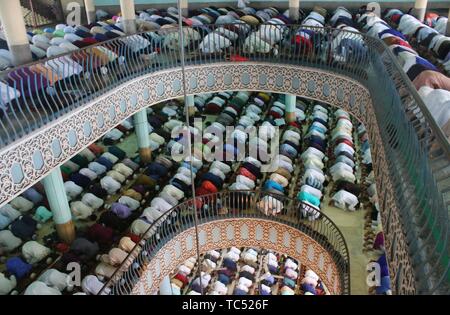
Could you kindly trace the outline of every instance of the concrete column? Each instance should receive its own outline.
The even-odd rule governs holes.
[[[289,18],[297,22],[299,21],[299,10],[300,0],[289,0]]]
[[[96,12],[94,0],[84,0],[86,13],[88,24],[94,23],[96,20]]]
[[[172,290],[171,284],[169,276],[165,276],[160,285],[160,295],[173,295]]]
[[[122,16],[122,20],[121,21],[124,28],[125,33],[129,34],[133,34],[137,32],[135,10],[134,0],[120,0],[120,4]]]
[[[371,2],[367,4],[367,10],[373,12],[376,16],[381,17],[381,8],[379,3],[377,2]]]
[[[149,133],[147,114],[146,108],[142,110],[134,115],[134,121],[136,134],[137,136],[139,151],[142,162],[146,163],[150,163],[152,153],[150,148]]]
[[[63,242],[70,244],[75,238],[75,227],[73,222],[70,208],[66,193],[60,168],[56,168],[42,180],[50,208],[53,214],[53,219],[56,225],[56,230],[58,235]]]
[[[188,0],[180,0],[180,4],[183,18],[184,17],[189,17],[188,10]]]
[[[448,18],[446,30],[446,36],[449,37],[450,37],[450,9],[449,7]]]
[[[285,95],[286,109],[285,113],[286,117],[285,118],[286,122],[294,122],[296,119],[295,111],[296,105],[296,97],[295,95],[287,94]]]
[[[427,6],[428,0],[417,0],[415,1],[414,10],[414,16],[419,20],[423,22],[425,17]]]
[[[32,55],[26,31],[25,22],[22,13],[21,5],[19,0],[0,0],[0,20],[4,29],[4,33],[12,56],[14,65],[21,65],[32,61]]]
[[[186,104],[188,108],[189,115],[191,116],[195,115],[196,111],[196,109],[194,99],[194,95],[188,95],[186,98]]]

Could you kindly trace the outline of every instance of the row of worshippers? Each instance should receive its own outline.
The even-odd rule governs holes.
[[[177,15],[171,7],[166,13],[152,11],[139,13],[137,21],[139,28],[145,32],[123,38],[124,34],[120,16],[86,25],[72,26],[61,24],[28,34],[35,60],[47,57],[54,57],[46,62],[23,67],[9,72],[5,82],[1,82],[0,107],[5,109],[12,100],[22,97],[28,98],[40,93],[52,95],[63,89],[72,96],[67,100],[79,98],[78,80],[87,87],[82,93],[92,93],[102,86],[106,86],[124,76],[122,67],[129,58],[144,61],[134,63],[137,68],[146,67],[155,55],[163,51],[179,49],[179,34],[170,30],[177,24]],[[259,10],[247,7],[242,10],[235,10],[231,8],[204,8],[191,18],[183,18],[183,24],[192,27],[184,29],[186,46],[199,44],[202,38],[210,33],[213,39],[220,36],[216,44],[219,50],[225,48],[229,39],[222,36],[235,37],[236,26],[231,25],[220,27],[219,34],[206,25],[230,23],[240,24],[248,34],[251,27],[267,22],[286,24],[291,23],[286,15],[281,14],[274,8]],[[11,67],[13,59],[6,45],[0,45],[0,71]],[[56,106],[46,97],[44,106]],[[270,33],[278,34],[278,27],[271,27]],[[259,41],[258,46],[267,47],[266,41]],[[101,43],[118,37],[123,37],[113,42]],[[81,51],[78,49],[92,46],[91,49]],[[250,39],[249,46],[254,45]],[[203,44],[204,48],[210,45]]]
[[[208,127],[213,134],[206,133],[204,137],[209,144],[221,146],[222,152],[221,156],[215,155],[220,158],[214,161],[210,167],[208,172],[200,177],[196,187],[196,195],[201,196],[215,193],[221,190],[225,185],[229,185],[227,188],[232,191],[252,190],[255,189],[257,180],[262,176],[260,169],[261,165],[256,159],[246,155],[247,143],[251,144],[254,139],[251,139],[251,129],[259,126],[267,111],[267,106],[271,99],[270,94],[262,93],[253,94],[245,92],[240,92],[235,95],[227,99],[223,99],[223,103],[222,107],[217,107],[213,104],[218,102],[216,96],[211,99],[206,106],[206,110],[214,112],[220,108],[222,108],[222,112],[215,121]],[[246,204],[242,202],[241,194],[238,192],[232,195],[229,206],[240,210],[245,209]],[[227,175],[232,175],[231,171],[234,165],[242,163],[233,180],[226,181]],[[204,204],[204,211],[218,210],[208,204]],[[203,200],[207,203],[211,203],[216,198],[205,197]],[[231,133],[226,132],[226,128],[229,124],[234,127]],[[223,139],[225,139],[224,143],[216,143],[221,139],[216,136],[221,134]]]
[[[67,183],[69,179],[73,179],[73,185],[69,185],[69,193],[73,193],[72,197],[80,197],[80,195],[76,195],[79,191],[78,187],[87,187],[87,193],[84,193],[80,201],[74,201],[70,204],[74,218],[79,218],[87,219],[94,210],[102,207],[104,202],[103,199],[108,196],[108,191],[102,187],[102,183],[97,183],[93,185],[86,185],[87,181],[83,176],[89,177],[97,175],[99,178],[90,178],[92,182],[101,180],[99,176],[105,175],[107,170],[103,169],[98,175],[88,168],[92,162],[97,157],[104,158],[110,162],[97,165],[90,169],[99,170],[101,165],[111,167],[109,163],[118,162],[120,158],[122,163],[117,163],[111,168],[119,174],[115,174],[109,173],[122,182],[120,175],[129,179],[139,167],[137,163],[126,157],[125,152],[113,146],[108,148],[108,152],[104,152],[104,149],[95,144],[90,146],[61,167],[63,175]],[[117,202],[111,205],[111,210],[103,213],[97,223],[91,226],[86,233],[88,239],[82,238],[76,240],[69,249],[68,247],[61,260],[66,264],[73,261],[82,261],[86,263],[94,258],[99,249],[98,243],[102,246],[109,247],[116,231],[123,232],[132,222],[126,222],[127,217],[133,213],[140,207],[140,203],[147,192],[144,185],[139,185],[139,180],[146,182],[139,177],[135,186],[127,191],[119,198]],[[26,194],[37,199],[36,192],[26,192]],[[70,188],[76,188],[74,191]],[[38,210],[42,208],[46,209],[41,206]],[[134,240],[138,239],[134,236]]]
[[[266,177],[266,180],[263,185],[263,192],[268,193],[257,205],[260,211],[268,215],[276,215],[283,211],[285,196],[289,195],[292,186],[291,182],[296,168],[296,161],[302,149],[302,132],[301,128],[302,124],[305,119],[305,104],[299,99],[295,98],[295,106],[293,114],[293,121],[288,123],[283,119],[286,115],[285,95],[281,95],[274,103],[269,113],[272,119],[267,120],[263,127],[262,134],[273,142],[275,137],[279,137],[279,146],[277,149],[278,154],[270,161],[270,169]],[[275,133],[275,127],[282,128],[280,134]],[[267,163],[267,158],[261,161]]]
[[[360,16],[358,20],[368,35],[381,38],[397,57],[403,69],[418,90],[423,86],[427,86],[450,90],[450,84],[447,77],[441,73],[437,67],[421,56],[413,49],[407,39],[415,35],[418,39],[419,44],[422,46],[427,38],[442,39],[442,36],[435,33],[429,27],[417,25],[413,26],[411,21],[419,22],[413,17],[407,14],[403,15],[398,14],[395,10],[390,10],[385,17],[394,23],[401,23],[398,30],[392,27],[382,19],[373,13],[366,13]],[[431,30],[432,34],[427,33],[427,30]]]
[[[34,60],[50,58],[44,62],[18,68],[8,73],[5,80],[0,83],[1,91],[0,105],[4,110],[12,100],[22,97],[30,98],[38,94],[44,94],[53,95],[59,91],[65,91],[69,96],[68,101],[79,98],[80,91],[77,85],[81,84],[86,87],[82,93],[92,93],[102,86],[106,86],[123,77],[122,69],[117,65],[124,65],[128,58],[141,58],[141,60],[147,60],[155,54],[164,37],[154,32],[144,33],[127,37],[103,44],[99,44],[125,35],[121,24],[114,21],[110,22],[99,21],[88,25],[71,26],[63,24],[59,24],[54,27],[48,27],[43,30],[36,30],[28,34],[31,49]],[[7,46],[0,44],[0,70],[11,68],[13,63],[13,57]],[[43,105],[52,107],[57,106],[47,99]],[[81,50],[79,49],[91,46],[91,49]],[[172,19],[170,24],[176,24],[176,20]],[[138,63],[142,67],[146,63]]]
[[[73,217],[77,220],[87,220],[94,212],[102,207],[104,202],[103,198],[116,194],[139,167],[135,162],[126,158],[126,153],[117,147],[112,146],[98,158],[88,149],[71,159],[72,166],[69,180],[64,182],[64,184],[69,201]],[[93,186],[95,182],[99,182],[101,188],[106,194],[99,197],[91,193],[84,194],[80,200],[83,191]],[[72,161],[78,162],[78,164]]]
[[[208,127],[211,133],[207,133],[203,136],[208,143],[213,146],[220,145],[223,153],[220,157],[215,151],[218,158],[211,165],[207,173],[203,174],[196,185],[196,194],[200,196],[217,193],[227,183],[226,179],[232,170],[232,165],[238,160],[238,156],[243,153],[238,150],[245,148],[241,145],[246,143],[248,135],[246,131],[261,120],[260,114],[264,111],[258,106],[249,102],[252,93],[244,92],[240,92],[223,100],[224,104],[222,111],[215,121]],[[226,126],[234,126],[231,135],[226,130]],[[220,139],[224,139],[224,143],[219,143]],[[235,188],[232,184],[230,189]],[[226,138],[229,134],[229,139]]]
[[[66,292],[72,292],[74,288],[73,284],[71,283],[72,277],[68,274],[53,268],[47,270],[28,286],[24,292],[24,295],[60,295]],[[119,243],[118,248],[114,248],[107,254],[100,256],[101,261],[108,261],[109,264],[118,264],[126,260],[129,253],[135,248],[136,244],[128,237],[123,237]],[[75,295],[87,295],[89,294],[96,295],[100,293],[104,285],[104,283],[99,280],[99,278],[93,275],[88,275],[83,278],[81,285],[83,291],[75,293]],[[78,248],[81,249],[86,245],[90,245],[87,240],[78,239],[72,244],[72,249]],[[107,294],[111,291],[109,288],[105,288],[102,294]],[[130,261],[135,257],[131,255],[128,258]]]
[[[301,159],[304,167],[301,177],[301,186],[296,198],[300,201],[299,209],[303,218],[310,220],[317,220],[320,216],[321,202],[323,198],[325,188],[327,181],[325,170],[325,164],[328,159],[326,155],[328,144],[327,135],[330,121],[328,108],[324,105],[316,104],[313,108],[309,119],[310,125],[305,136],[305,149],[301,155]]]
[[[260,278],[259,279],[259,295],[272,295],[276,291],[281,295],[294,295],[298,294],[313,295],[323,295],[325,292],[318,276],[311,270],[306,271],[306,275],[314,279],[311,284],[311,280],[307,279],[309,283],[300,277],[302,272],[300,268],[299,262],[292,258],[285,255],[281,255],[277,253],[269,252],[263,257],[263,266]]]
[[[231,294],[236,295],[247,295],[254,286],[255,282],[255,273],[258,268],[259,253],[256,249],[248,248],[241,250],[233,246],[223,255],[217,251],[209,251],[203,258],[203,262],[201,268],[201,277],[196,276],[190,284],[188,290],[188,295],[200,295],[202,292],[208,295],[228,295],[230,285],[235,282],[235,287]],[[172,280],[172,283],[177,283],[177,281]],[[189,284],[186,281],[184,285]]]
[[[431,27],[421,22],[415,17],[406,13],[405,15],[402,11],[395,9],[388,11],[385,17],[389,21],[396,26],[398,31],[402,33],[410,42],[415,41],[422,48],[426,49],[434,55],[447,71],[450,71],[450,38],[440,33]]]
[[[171,174],[176,164],[169,156],[164,154],[164,150],[169,150],[167,145],[171,140],[171,133],[173,129],[180,126],[182,122],[176,119],[180,116],[179,109],[174,103],[169,102],[158,112],[148,109],[149,123],[151,149],[154,153],[161,152],[152,163],[146,165],[144,172],[136,178],[133,187],[125,191],[119,201],[110,205],[110,210],[102,215],[100,222],[105,226],[123,233],[129,229],[129,233],[121,238],[120,242],[107,253],[97,257],[100,261],[95,270],[95,274],[91,274],[85,277],[82,284],[82,288],[85,294],[107,294],[111,291],[108,286],[102,290],[104,284],[103,280],[112,278],[117,271],[125,272],[135,258],[134,254],[130,255],[136,245],[143,237],[147,238],[153,223],[156,222],[151,231],[155,231],[155,226],[161,225],[166,218],[164,214],[174,207],[189,193],[190,179],[190,172],[186,161],[181,164],[174,176],[170,179]],[[146,203],[145,198],[149,191],[159,190],[164,182],[168,183],[160,192],[158,197],[153,198],[144,210],[141,205]],[[110,248],[109,244],[103,248]]]
[[[95,259],[99,261],[95,269],[95,274],[89,274],[83,279],[82,286],[83,292],[78,294],[102,294],[107,294],[111,290],[107,287],[102,291],[104,285],[103,280],[110,279],[120,266],[120,271],[125,271],[131,263],[135,256],[129,255],[141,239],[139,234],[133,232],[133,221],[142,214],[142,207],[149,192],[155,188],[158,182],[162,182],[166,175],[172,167],[172,162],[164,156],[158,156],[153,163],[148,165],[143,173],[137,177],[131,189],[125,190],[115,203],[106,206],[107,211],[103,212],[98,221],[87,229],[86,238],[78,238],[64,255],[62,259],[66,263],[76,261],[87,263]],[[173,113],[169,110],[165,110],[162,114],[152,113],[151,130],[149,137],[153,141],[163,144],[169,141],[161,136],[170,135],[169,131],[165,131],[161,127],[168,123],[169,119]],[[114,239],[118,239],[122,235],[121,241],[114,245]],[[130,234],[123,235],[131,224]],[[162,215],[147,211],[156,217]],[[157,200],[153,199],[151,205],[155,205]],[[161,137],[162,141],[158,141],[156,137]],[[152,147],[156,151],[159,147]],[[102,250],[105,254],[98,254]],[[173,106],[168,104],[168,109]],[[129,264],[123,262],[128,260]]]
[[[334,112],[335,126],[331,133],[331,137],[334,160],[334,164],[329,168],[330,174],[334,184],[334,193],[331,199],[336,207],[346,210],[355,211],[357,206],[360,204],[358,199],[361,193],[361,190],[356,178],[355,149],[353,134],[353,125],[349,113],[341,109],[339,109]]]
[[[252,151],[253,143],[258,140],[257,134],[253,135],[247,133],[252,127],[256,127],[256,131],[262,124],[263,126],[268,104],[272,98],[270,94],[262,93],[258,93],[255,97],[255,94],[248,103],[243,115],[239,120],[239,124],[238,126],[231,136],[234,141],[236,148],[243,147],[248,143],[248,155],[246,154],[245,158],[239,169],[233,182],[230,182],[229,190],[241,191],[246,190],[254,190],[257,186],[258,181],[261,177],[261,164],[255,156],[251,156],[250,153],[257,151]],[[261,150],[267,152],[267,145],[265,142],[261,146]],[[240,157],[237,161],[242,161]]]
[[[0,250],[1,262],[5,264],[5,272],[0,274],[0,295],[13,294],[18,294],[14,290],[20,281],[24,279],[34,271],[44,267],[54,259],[50,256],[53,252],[50,248],[36,241],[38,231],[46,221],[51,220],[52,214],[48,209],[48,205],[42,185],[38,184],[34,187],[30,188],[22,194],[0,208]]]
[[[336,29],[333,33],[333,38],[331,48],[333,54],[334,60],[346,63],[350,65],[357,62],[359,63],[364,62],[364,59],[368,58],[367,49],[362,35],[357,35],[360,33],[355,24],[351,13],[343,7],[337,7],[329,21],[330,26]]]
[[[178,23],[177,14],[172,7],[166,12],[141,12],[136,21],[139,28],[147,32],[128,37],[112,44],[101,45],[89,50],[79,51],[79,49],[98,44],[125,35],[121,21],[121,17],[116,16],[111,19],[97,21],[89,25],[73,26],[62,24],[28,33],[30,46],[34,60],[59,56],[59,58],[14,71],[8,74],[8,84],[2,83],[2,88],[4,103],[9,102],[11,98],[20,97],[20,91],[24,91],[27,97],[41,89],[45,89],[52,86],[60,80],[85,72],[90,72],[94,69],[101,68],[99,80],[109,75],[108,72],[112,69],[108,64],[118,60],[122,65],[127,56],[139,53],[144,58],[156,53],[161,45],[173,49],[178,49],[178,33],[171,32],[165,33],[164,29],[172,27]],[[185,31],[186,39],[185,44],[188,45],[191,40],[199,40],[211,30],[203,24],[213,24],[217,20],[220,24],[233,22],[237,20],[247,26],[265,22],[273,16],[279,16],[288,19],[273,8],[263,10],[256,16],[257,11],[251,7],[236,11],[230,8],[219,10],[205,8],[191,18],[184,18],[183,24],[192,26],[193,28]],[[0,41],[0,70],[4,70],[13,66],[13,57],[9,51],[6,41]],[[26,78],[37,78],[34,83],[28,84]],[[233,31],[224,32],[228,34]]]
[[[377,36],[385,42],[397,57],[400,64],[418,91],[428,109],[439,126],[447,137],[450,138],[450,78],[441,72],[437,67],[421,56],[414,50],[408,42],[406,38],[414,38],[420,46],[431,46],[441,60],[447,59],[450,52],[450,39],[438,33],[431,28],[421,23],[415,18],[408,14],[404,14],[397,10],[389,10],[385,17],[393,24],[398,25],[398,30],[393,28],[380,18],[372,13],[363,14],[358,20],[369,35]]]
[[[429,26],[433,28],[441,34],[444,35],[446,34],[447,25],[448,21],[448,17],[439,15],[439,14],[432,12],[427,12],[425,16],[424,22]]]
[[[77,220],[80,219],[87,219],[92,214],[94,210],[100,209],[103,205],[107,192],[105,191],[98,196],[101,189],[100,184],[95,190],[93,185],[86,185],[88,181],[81,176],[87,176],[92,182],[101,180],[95,172],[90,173],[87,167],[97,156],[102,156],[112,162],[121,160],[125,163],[116,163],[114,170],[128,178],[139,168],[138,164],[127,158],[124,152],[116,147],[109,147],[109,152],[104,152],[102,148],[96,145],[92,145],[84,150],[77,156],[63,166],[64,172],[66,179],[72,179],[75,186],[79,184],[85,192],[79,201],[72,201],[70,205],[73,217]],[[66,262],[58,269],[65,270],[63,266],[70,262],[88,263],[94,259],[99,250],[99,246],[97,242],[89,240],[83,237],[78,237],[69,247],[65,244],[60,244],[56,245],[56,249],[64,254],[60,260]],[[66,281],[66,286],[62,285],[62,280],[65,275],[57,270],[52,269],[46,271],[34,282],[27,287],[24,294],[29,295],[41,294],[50,295],[60,295],[66,288],[69,293],[71,290]],[[44,276],[51,271],[52,272],[51,281]],[[88,238],[91,232],[89,228],[86,234]],[[89,178],[89,174],[94,177],[95,174],[95,178]],[[124,202],[123,196],[119,202]],[[59,282],[53,279],[60,279]]]
[[[315,7],[303,20],[300,27],[292,38],[292,43],[295,47],[296,51],[303,53],[307,55],[311,55],[318,50],[322,42],[321,33],[324,31],[320,29],[325,26],[325,20],[328,14],[326,10],[319,9]]]
[[[134,130],[134,126],[131,118],[128,118],[122,122],[117,126],[106,133],[102,139],[103,144],[107,146],[109,146],[117,143],[123,141],[124,137]]]
[[[277,292],[282,295],[294,295],[302,292],[306,295],[324,295],[325,291],[319,277],[311,270],[306,271],[305,277],[300,278],[300,270],[298,262],[288,256],[268,252],[264,253],[251,248],[240,249],[233,247],[228,250],[221,252],[214,250],[204,254],[200,278],[194,270],[196,259],[191,257],[180,266],[171,280],[172,294],[179,295],[188,288],[188,295],[198,295],[202,293],[209,295],[246,295],[250,294],[271,295]],[[189,282],[192,277],[193,281]]]

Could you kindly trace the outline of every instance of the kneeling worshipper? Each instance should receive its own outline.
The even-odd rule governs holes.
[[[44,283],[48,286],[52,288],[58,289],[61,292],[65,291],[66,289],[71,292],[73,288],[73,284],[71,284],[69,275],[65,273],[63,273],[55,269],[49,269],[39,276],[38,281],[40,281]]]
[[[354,195],[350,193],[345,190],[340,190],[335,194],[333,195],[331,201],[333,201],[335,206],[342,209],[346,210],[355,211],[356,207],[359,203],[359,202],[358,198]]]
[[[11,277],[6,277],[5,274],[4,274],[0,272],[0,295],[8,295],[16,287],[17,283],[17,281],[14,275],[9,276]]]
[[[128,253],[118,248],[112,248],[107,255],[102,255],[97,259],[102,262],[103,262],[112,266],[119,266],[127,259],[128,255]],[[131,261],[128,262],[131,263]]]
[[[28,286],[24,293],[24,295],[62,295],[62,294],[58,289],[50,287],[45,283],[40,281],[36,281],[34,282]]]
[[[8,273],[15,276],[17,280],[19,280],[24,278],[29,275],[32,269],[32,265],[25,262],[19,257],[12,257],[6,261],[6,269]]]
[[[14,235],[10,230],[2,230],[4,231],[0,231],[0,254],[3,255],[12,252],[22,245],[22,240]]]
[[[21,196],[17,196],[19,197],[14,198],[10,203],[11,206],[22,213],[25,213],[30,211],[34,206],[34,204],[30,201]]]
[[[0,210],[0,216],[2,216],[7,223],[4,223],[4,227],[1,223],[0,225],[0,229],[2,229],[4,228],[12,222],[14,221],[21,216],[21,212],[17,210],[12,206],[10,204],[6,204],[6,205],[1,207]]]
[[[26,215],[22,217],[21,217],[10,224],[9,228],[10,230],[14,235],[15,236],[19,238],[23,241],[27,241],[36,238],[36,231],[39,226],[36,220],[34,220],[31,216]]]
[[[88,218],[93,214],[94,210],[94,209],[90,207],[81,201],[77,201],[75,202],[71,202],[70,205],[71,210],[73,217],[77,220],[84,220]]]
[[[105,284],[99,280],[96,276],[92,275],[89,275],[85,277],[81,283],[81,287],[86,294],[95,295],[99,294],[101,290]],[[105,288],[101,294],[103,295],[107,295],[111,292],[111,288]]]
[[[450,139],[450,92],[442,89],[433,89],[427,86],[423,86],[419,91],[419,94],[422,98],[425,104],[436,121],[438,125],[442,130],[447,138]]]
[[[51,250],[35,241],[29,241],[22,246],[22,254],[23,256],[29,264],[33,264],[38,263],[48,256],[51,252]]]

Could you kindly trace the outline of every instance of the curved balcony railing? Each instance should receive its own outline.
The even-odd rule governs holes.
[[[325,214],[302,203],[284,196],[254,191],[225,191],[218,193],[196,197],[198,225],[225,219],[246,219],[257,218],[282,223],[298,230],[314,240],[326,250],[336,266],[340,284],[340,290],[342,294],[350,294],[350,261],[348,249],[344,238],[340,230]],[[157,220],[153,222],[149,229],[143,234],[140,241],[100,291],[99,294],[125,295],[130,294],[137,283],[143,275],[145,268],[162,247],[177,235],[195,226],[194,198],[178,205]],[[283,206],[277,206],[266,214],[266,208],[262,208],[264,198],[275,198],[281,202]],[[310,215],[314,213],[321,214],[317,220],[309,220],[302,214],[302,210]],[[258,248],[260,241],[254,236],[249,235],[250,242],[254,241],[254,246]]]
[[[391,52],[382,41],[362,34],[328,28],[314,28],[295,25],[275,26],[275,31],[257,32],[248,25],[227,25],[237,33],[237,37],[227,42],[213,37],[208,41],[204,41],[204,36],[223,26],[205,26],[201,28],[184,28],[186,40],[186,65],[202,65],[220,62],[234,62],[237,66],[241,60],[307,66],[340,74],[354,79],[364,84],[371,93],[373,108],[354,109],[366,114],[366,124],[369,130],[374,161],[383,156],[382,160],[374,164],[380,205],[388,248],[388,257],[398,265],[394,283],[397,288],[403,287],[401,273],[407,263],[404,257],[394,257],[401,250],[405,250],[414,270],[414,287],[418,293],[450,293],[450,246],[449,239],[450,181],[450,144]],[[103,94],[135,78],[162,70],[179,68],[181,63],[177,29],[171,28],[122,37],[64,55],[44,60],[0,73],[0,116],[0,151],[6,150],[8,146],[70,112],[87,104]],[[311,42],[301,41],[296,35],[300,28],[311,30]],[[222,45],[221,49],[206,53],[204,48],[211,49]]]
[[[0,149],[69,112],[84,105],[99,96],[134,78],[157,71],[178,68],[181,64],[177,28],[171,28],[152,32],[146,32],[111,40],[66,54],[42,60],[0,73],[0,117]],[[209,41],[203,41],[205,35],[224,28],[223,26],[206,26],[202,28],[184,28],[186,45],[185,49],[186,65],[199,65],[227,61],[238,61],[237,56],[248,60],[307,65],[346,74],[363,82],[367,79],[366,66],[369,63],[367,49],[361,49],[352,53],[346,52],[333,41],[336,37],[332,29],[304,27],[314,33],[311,40],[317,44],[313,46],[303,42],[295,45],[295,35],[300,26],[272,26],[278,28],[275,32],[255,33],[249,36],[254,30],[249,25],[227,25],[235,31],[238,37],[229,42],[212,36]],[[339,38],[362,41],[363,35],[349,32],[342,32]],[[200,44],[205,49],[199,50]],[[268,46],[267,42],[275,43]]]

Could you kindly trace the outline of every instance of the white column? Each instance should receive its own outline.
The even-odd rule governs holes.
[[[75,228],[73,222],[70,208],[60,168],[57,167],[48,175],[42,180],[50,208],[53,214],[53,220],[56,226],[56,230],[61,240],[69,244],[75,239]]]
[[[135,132],[136,132],[138,143],[139,151],[142,162],[146,163],[150,162],[152,153],[150,147],[149,131],[148,124],[147,112],[146,107],[134,115]]]
[[[124,28],[125,33],[130,34],[136,33],[137,30],[136,25],[136,21],[134,0],[120,0],[120,4],[122,16],[122,20],[121,21]]]
[[[22,13],[21,5],[19,0],[0,0],[0,20],[4,29],[4,33],[12,56],[14,65],[21,65],[32,61],[32,55],[26,31],[25,22]]]
[[[194,114],[195,116],[196,110],[195,103],[195,99],[194,95],[188,95],[186,98],[186,106],[188,107],[189,115],[193,116]]]
[[[295,21],[296,22],[298,22],[299,18],[299,10],[300,0],[289,0],[289,18]]]
[[[180,4],[182,13],[182,16],[187,17],[188,17],[188,0],[180,0]]]
[[[424,20],[427,7],[428,0],[416,0],[415,2],[414,11],[414,15],[418,20],[422,21]]]
[[[377,2],[371,2],[367,4],[367,9],[368,11],[372,11],[376,16],[381,17],[381,8],[379,3]]]
[[[94,23],[96,20],[96,12],[94,0],[84,0],[86,13],[88,24]]]
[[[295,111],[296,105],[296,97],[295,95],[287,94],[285,96],[286,109],[285,114],[286,115],[285,119],[287,123],[294,122],[296,119]]]

